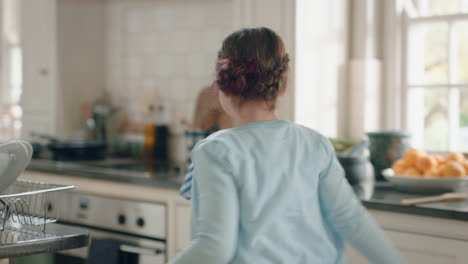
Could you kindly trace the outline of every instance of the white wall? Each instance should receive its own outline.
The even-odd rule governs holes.
[[[109,89],[116,103],[122,107],[122,112],[129,111],[131,120],[142,119],[149,104],[163,103],[171,109],[169,119],[173,125],[183,120],[191,120],[198,91],[213,81],[216,55],[223,39],[235,29],[253,26],[267,26],[275,30],[283,39],[292,61],[290,74],[288,95],[280,101],[278,108],[281,118],[294,120],[294,108],[295,12],[295,1],[280,0],[108,0],[43,0],[36,9],[29,5],[25,6],[23,19],[25,43],[25,82],[22,106],[26,109],[24,136],[29,135],[30,129],[69,138],[75,136],[83,126],[81,106],[94,100],[105,88]],[[34,77],[44,81],[37,86]],[[39,17],[45,22],[35,23]],[[35,99],[45,97],[39,102]]]
[[[296,76],[295,71],[296,50],[295,41],[296,34],[295,29],[296,1],[288,0],[232,0],[234,6],[233,10],[234,14],[234,26],[236,29],[240,28],[262,26],[268,27],[275,31],[282,39],[285,45],[288,54],[290,58],[288,81],[288,88],[285,96],[279,99],[277,106],[277,112],[280,118],[294,121],[295,117],[294,113]]]
[[[346,121],[343,117],[346,110],[346,72],[343,66],[347,60],[348,30],[348,0],[331,0],[327,1],[317,0],[297,0],[296,14],[296,82],[295,105],[294,111],[296,122],[315,129],[328,136],[342,135],[343,128],[338,126],[344,125]]]
[[[149,104],[157,104],[163,102],[169,107],[172,124],[177,123],[184,119],[191,121],[197,95],[199,90],[213,81],[216,55],[223,39],[233,30],[232,19],[232,1],[208,0],[187,1],[183,0],[115,0],[109,2],[108,10],[107,63],[107,86],[119,104],[127,106],[132,119],[142,118],[142,114],[146,111]]]
[[[92,102],[101,92],[105,88],[109,90],[116,104],[121,107],[121,113],[126,112],[132,121],[141,122],[146,116],[149,104],[163,104],[168,111],[169,120],[176,137],[181,138],[180,124],[182,120],[191,121],[198,92],[213,81],[216,56],[223,39],[235,29],[254,26],[267,26],[276,31],[283,39],[291,59],[291,65],[288,95],[278,103],[278,112],[282,118],[294,120],[294,71],[295,1],[282,0],[106,0],[57,0],[57,24],[59,88],[59,121],[57,125],[62,135],[71,136],[84,125],[81,116],[81,104]],[[171,158],[176,160],[185,155],[185,148],[181,142],[173,144],[178,153]]]

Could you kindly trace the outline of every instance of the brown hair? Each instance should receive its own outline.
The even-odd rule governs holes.
[[[272,30],[264,27],[247,28],[236,31],[231,34],[223,41],[221,49],[218,54],[217,71],[217,82],[220,89],[227,94],[238,96],[243,100],[259,100],[273,102],[273,107],[279,92],[280,88],[284,82],[289,60],[283,43],[280,37]]]

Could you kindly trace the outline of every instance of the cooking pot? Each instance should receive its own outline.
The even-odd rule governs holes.
[[[62,161],[81,160],[95,160],[104,159],[106,156],[106,144],[101,142],[94,141],[78,140],[73,140],[71,141],[53,141],[46,145],[50,151],[51,149],[53,159]]]
[[[87,140],[60,140],[56,138],[49,135],[43,134],[37,134],[33,133],[32,136],[48,140],[50,142],[46,146],[52,153],[52,159],[61,161],[84,160],[95,160],[104,159],[106,156],[106,145],[104,142]]]

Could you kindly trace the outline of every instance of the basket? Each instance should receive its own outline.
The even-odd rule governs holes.
[[[75,186],[69,186],[53,184],[24,180],[18,180],[7,188],[4,192],[0,193],[0,231],[3,232],[7,223],[15,223],[30,226],[39,226],[44,233],[46,224],[56,222],[59,216],[59,212],[58,208],[54,208],[54,205],[57,205],[61,197],[62,191],[73,189]]]

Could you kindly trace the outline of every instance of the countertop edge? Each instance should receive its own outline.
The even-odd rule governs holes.
[[[406,214],[424,216],[438,218],[442,218],[446,219],[464,221],[468,221],[468,212],[463,212],[452,210],[447,210],[435,208],[431,208],[416,206],[406,206],[386,203],[361,200],[361,201],[365,208],[370,209],[384,211]]]
[[[47,253],[89,246],[91,237],[88,231],[84,233],[65,235],[60,237],[41,240],[34,240],[30,242],[21,242],[13,244],[0,245],[1,250],[0,253],[0,258],[6,258],[23,256],[32,255],[40,253]]]
[[[91,194],[106,195],[118,198],[123,198],[153,202],[167,202],[174,199],[177,203],[190,205],[190,201],[186,200],[178,194],[178,190],[172,188],[168,188],[155,186],[149,186],[95,178],[97,179],[70,175],[63,175],[47,172],[42,172],[31,170],[27,170],[21,177],[31,180],[45,181],[60,184],[71,184],[76,186],[76,192],[85,192]],[[360,199],[364,207],[368,209],[423,216],[462,221],[468,221],[468,212],[446,209],[427,207],[419,205],[413,206],[404,206],[391,202],[380,201],[365,199]],[[105,191],[102,193],[103,187],[107,187]]]
[[[96,178],[96,179],[71,175],[64,175],[47,172],[28,170],[27,169],[20,178],[29,180],[53,183],[55,184],[72,185],[76,188],[70,191],[117,198],[138,200],[142,201],[153,202],[166,203],[170,201],[176,201],[179,203],[186,204],[190,202],[179,195],[178,190],[163,187],[143,185],[116,181],[107,180]]]

